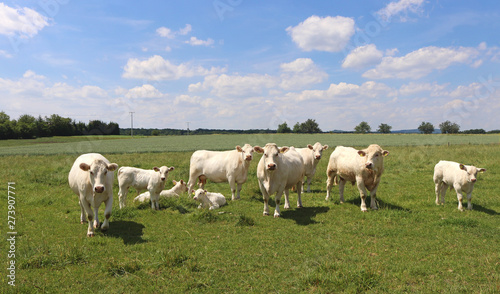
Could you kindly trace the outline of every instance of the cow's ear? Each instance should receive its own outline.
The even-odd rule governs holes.
[[[243,148],[242,150],[241,146],[237,145],[236,148],[237,151],[239,152],[243,152]]]
[[[482,173],[486,172],[486,169],[484,168],[479,168],[479,172]]]
[[[161,171],[160,170],[159,168],[155,166],[154,168],[153,166],[153,170],[157,172]]]
[[[181,178],[180,182],[183,186],[184,182]]]
[[[254,148],[253,148],[255,152],[262,153],[264,153],[264,150],[259,146],[254,146]]]
[[[175,167],[171,166],[173,167],[168,168],[169,171],[171,171],[175,169]]]
[[[194,188],[193,190],[192,188],[191,192],[194,196],[195,193]]]
[[[206,192],[207,194],[207,190],[203,190],[205,194]]]
[[[310,144],[308,144],[307,147],[312,150],[313,148],[314,147]]]
[[[366,156],[366,152],[362,150],[360,150],[357,152],[361,157],[365,157]]]
[[[176,185],[177,183],[178,182],[174,180],[172,181],[173,185]]]
[[[466,172],[466,168],[464,164],[459,164],[459,168],[462,170],[465,170]]]
[[[329,146],[328,145],[324,145],[323,148],[323,150],[325,150],[329,148]]]
[[[284,146],[280,148],[279,152],[282,153],[286,153],[290,148],[286,146]]]
[[[389,155],[389,151],[385,150],[383,150],[382,153],[383,156],[388,156]]]
[[[82,169],[84,171],[88,171],[90,169],[90,165],[89,165],[85,163],[81,163],[79,166],[81,170]]]
[[[114,163],[110,163],[112,164],[108,165],[108,171],[116,171],[114,170],[118,169],[118,164]]]

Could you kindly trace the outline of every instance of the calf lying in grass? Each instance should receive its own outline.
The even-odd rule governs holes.
[[[197,191],[192,190],[192,192],[196,194],[193,197],[193,199],[201,203],[198,207],[199,208],[208,208],[212,210],[216,209],[226,204],[226,200],[224,196],[220,193],[216,193],[208,192],[207,191],[202,189],[195,190]]]
[[[182,180],[178,181],[178,182],[174,180],[172,181],[174,185],[171,189],[161,191],[159,196],[164,198],[173,197],[177,197],[181,194],[188,191],[186,183]],[[150,200],[150,194],[149,192],[145,192],[141,194],[134,198],[134,202],[146,202]]]

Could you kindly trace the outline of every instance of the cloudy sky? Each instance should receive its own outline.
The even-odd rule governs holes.
[[[375,131],[380,123],[390,124],[394,130],[415,129],[424,120],[436,125],[446,120],[458,123],[462,129],[482,128],[489,130],[500,128],[500,5],[498,1],[431,0],[272,1],[251,0],[127,1],[36,0],[0,2],[0,109],[15,119],[24,114],[47,116],[55,114],[86,122],[93,119],[117,122],[123,128],[130,127],[130,112],[134,112],[134,127],[153,128],[186,128],[188,122],[191,129],[204,128],[232,129],[275,128],[284,121],[292,126],[309,118],[315,119],[322,130],[351,130],[362,121],[367,121]]]

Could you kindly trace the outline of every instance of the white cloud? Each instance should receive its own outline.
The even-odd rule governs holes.
[[[373,79],[381,79],[392,78],[407,79],[405,78],[417,79],[429,74],[435,70],[443,70],[455,63],[474,64],[473,59],[477,57],[479,51],[474,48],[468,47],[450,48],[446,48],[430,46],[412,52],[402,57],[394,57],[388,56],[383,58],[381,63],[374,68],[365,72],[362,77]]]
[[[382,59],[383,55],[382,51],[378,50],[374,44],[368,44],[370,45],[361,46],[356,48],[349,53],[344,60],[342,64],[342,68],[348,68],[359,69],[363,68],[379,63]]]
[[[306,90],[296,94],[293,94],[289,97],[293,97],[297,101],[302,101],[319,99],[324,100],[337,100],[346,102],[345,98],[356,104],[361,100],[364,100],[368,98],[381,97],[396,97],[398,91],[382,83],[378,83],[373,81],[368,81],[360,85],[342,82],[335,84],[332,83],[327,90]]]
[[[183,28],[182,28],[175,32],[173,31],[169,28],[165,27],[161,27],[156,30],[156,32],[159,36],[164,37],[169,39],[173,39],[178,35],[185,35],[192,31],[192,26],[189,24],[185,24],[187,25]]]
[[[186,24],[186,26],[178,31],[179,36],[180,35],[185,35],[192,31],[192,26],[190,24]]]
[[[438,85],[440,84],[434,83],[419,83],[411,82],[409,83],[401,86],[399,90],[399,93],[403,96],[408,96],[413,95],[419,93],[425,92],[429,93],[430,96],[439,96],[443,97],[448,95],[448,91],[445,90],[448,85],[449,84]]]
[[[34,36],[45,27],[49,25],[49,18],[40,14],[34,10],[26,7],[20,8],[13,8],[8,6],[3,3],[0,3],[0,34],[10,36],[18,35],[22,38],[30,38]]]
[[[145,84],[141,86],[133,88],[127,91],[125,95],[126,98],[157,98],[165,96],[158,90],[153,86],[149,84]]]
[[[318,16],[313,15],[294,27],[289,26],[286,30],[298,47],[305,51],[310,51],[315,50],[319,51],[336,52],[343,50],[355,32],[355,23],[353,19],[340,16],[333,17],[329,16],[323,18]]]
[[[146,60],[141,60],[134,58],[129,59],[124,68],[124,72],[122,76],[125,78],[136,79],[159,80],[178,80],[178,79],[196,76],[201,76],[220,73],[225,71],[225,69],[212,67],[211,69],[207,69],[201,66],[197,66],[187,63],[182,63],[178,65],[173,64],[168,60],[163,59],[161,56],[156,55]]]
[[[0,56],[2,56],[6,58],[12,58],[13,56],[11,54],[4,50],[0,50]]]
[[[404,22],[408,20],[407,16],[408,12],[417,13],[417,14],[423,12],[422,5],[424,4],[424,0],[400,0],[398,1],[389,3],[386,7],[376,12],[383,20],[387,21],[391,21],[392,17],[399,15],[400,17],[400,21]]]
[[[317,67],[314,63],[310,58],[299,58],[289,63],[282,63],[280,66],[282,71],[280,87],[285,90],[293,90],[302,89],[305,87],[322,82],[328,78],[328,74]]]
[[[206,40],[202,40],[195,38],[197,37],[192,36],[189,41],[184,42],[186,43],[195,46],[209,46],[214,44],[214,40],[209,38]]]
[[[239,75],[229,75],[224,74],[220,75],[212,75],[206,76],[203,82],[189,85],[189,91],[193,92],[198,91],[210,91],[210,93],[219,97],[248,97],[252,96],[263,95],[265,90],[272,88],[277,86],[279,82],[278,78],[267,75],[251,74],[243,76]]]

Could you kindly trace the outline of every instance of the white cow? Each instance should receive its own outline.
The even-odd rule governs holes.
[[[101,203],[105,202],[105,219],[100,229],[104,231],[109,228],[109,219],[111,215],[113,196],[113,188],[114,172],[119,166],[115,163],[110,163],[105,157],[100,154],[94,153],[80,155],[75,161],[69,173],[68,178],[69,185],[75,194],[79,196],[79,201],[81,209],[81,223],[86,222],[85,213],[87,214],[88,224],[88,230],[87,235],[90,237],[94,236],[94,228],[99,228],[98,209]]]
[[[171,197],[177,197],[181,194],[188,191],[186,183],[183,180],[177,181],[174,180],[172,181],[174,185],[171,189],[161,191],[159,196],[162,197],[166,198]],[[134,198],[135,203],[136,202],[146,202],[150,200],[150,192],[145,192]]]
[[[199,187],[203,190],[207,179],[217,183],[225,182],[229,182],[232,194],[232,200],[240,199],[240,193],[242,184],[246,182],[248,174],[248,169],[252,159],[254,150],[251,145],[246,144],[242,147],[236,146],[235,150],[219,152],[215,151],[199,150],[194,152],[190,160],[190,177],[187,185],[189,191],[193,190],[196,181],[199,181]],[[237,195],[235,195],[236,189],[237,184]]]
[[[435,183],[436,203],[437,205],[445,203],[445,196],[447,187],[454,188],[457,194],[458,202],[458,210],[463,211],[462,201],[464,192],[467,196],[468,210],[472,210],[472,204],[471,202],[474,185],[477,180],[476,176],[478,172],[485,172],[487,169],[461,164],[456,162],[446,161],[441,161],[435,165],[433,178]],[[441,202],[439,197],[441,194]]]
[[[307,192],[310,193],[311,191],[310,186],[312,179],[315,174],[317,165],[322,157],[322,151],[328,149],[329,145],[324,145],[324,147],[321,143],[317,142],[313,145],[308,144],[306,148],[296,148],[296,150],[302,157],[304,162],[305,174],[304,180],[307,176]],[[304,182],[303,180],[302,185],[302,192],[304,192]]]
[[[297,207],[302,208],[301,195],[301,187],[304,174],[304,165],[303,160],[299,153],[292,147],[283,147],[279,148],[275,143],[267,143],[264,148],[257,146],[254,147],[256,151],[263,154],[258,164],[257,171],[257,177],[259,182],[259,186],[264,199],[264,210],[263,215],[269,215],[269,207],[268,203],[270,195],[276,193],[275,198],[276,205],[274,217],[280,217],[279,205],[283,192],[285,192],[285,202],[284,209],[290,208],[289,199],[289,189],[295,186],[298,194]]]
[[[202,189],[198,189],[195,191],[191,191],[196,194],[193,197],[193,199],[199,202],[200,202],[199,209],[204,208],[209,208],[209,210],[212,210],[217,209],[222,206],[226,204],[226,200],[224,196],[220,193],[207,192],[207,191]]]
[[[159,210],[159,197],[161,192],[165,186],[166,180],[170,171],[174,170],[174,167],[161,166],[163,167],[154,167],[151,171],[133,167],[121,167],[118,171],[119,196],[120,208],[124,208],[126,204],[126,198],[129,187],[133,187],[137,190],[138,194],[146,189],[150,193],[151,203],[151,208],[154,210]]]
[[[346,182],[356,183],[361,196],[361,211],[367,211],[365,200],[367,196],[367,188],[370,192],[371,200],[371,209],[378,209],[376,202],[376,192],[384,170],[383,158],[389,154],[388,150],[383,150],[378,144],[372,144],[367,149],[359,150],[349,147],[337,146],[330,157],[327,169],[327,191],[326,200],[329,200],[332,184],[339,184],[340,203],[344,202],[343,192]]]

